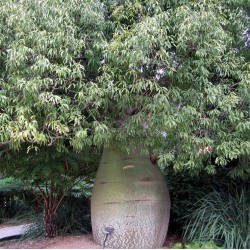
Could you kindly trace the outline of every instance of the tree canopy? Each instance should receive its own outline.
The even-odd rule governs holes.
[[[141,144],[159,154],[159,165],[173,164],[176,170],[188,169],[192,172],[199,172],[204,166],[209,173],[215,173],[217,166],[225,166],[236,158],[240,165],[230,171],[232,176],[249,176],[250,172],[247,161],[250,154],[250,122],[249,117],[250,97],[250,82],[249,51],[244,34],[249,24],[248,9],[248,1],[205,0],[201,1],[184,0],[180,1],[147,0],[125,1],[55,0],[11,0],[0,2],[0,133],[2,153],[8,148],[15,150],[26,147],[30,150],[43,146],[54,147],[61,152],[67,151],[70,147],[79,152],[85,147],[94,146],[102,147],[112,143],[125,147],[129,143]]]

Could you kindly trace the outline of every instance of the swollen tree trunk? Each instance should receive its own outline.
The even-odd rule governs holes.
[[[105,246],[109,248],[160,248],[164,243],[166,236],[168,227],[170,210],[170,199],[165,179],[157,165],[153,165],[147,157],[142,155],[136,150],[129,155],[117,149],[106,149],[103,153],[100,165],[97,174],[91,200],[91,215],[93,235],[96,242],[102,246],[105,241]]]

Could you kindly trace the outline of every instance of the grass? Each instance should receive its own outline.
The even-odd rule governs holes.
[[[195,204],[198,208],[193,211],[188,217],[189,219],[187,224],[186,224],[184,236],[189,242],[195,241],[200,242],[208,242],[212,240],[215,244],[229,249],[236,248],[236,249],[243,248],[250,248],[250,192],[248,188],[244,187],[235,187],[225,191],[213,191],[200,200]]]

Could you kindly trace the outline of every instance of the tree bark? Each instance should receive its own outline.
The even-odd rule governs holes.
[[[103,153],[100,165],[97,174],[91,200],[91,213],[92,227],[94,239],[98,244],[103,245],[106,236],[105,246],[109,248],[158,248],[162,247],[166,237],[168,227],[170,210],[170,200],[165,178],[158,167],[152,164],[146,156],[140,154],[138,149],[129,154],[129,155],[117,149],[106,149]],[[106,227],[113,228],[113,232],[108,236],[105,232]]]
[[[46,196],[44,207],[44,224],[45,232],[46,236],[52,238],[56,236],[56,232],[55,217],[55,212],[53,208],[53,204],[52,200],[50,196],[48,196],[47,198]]]

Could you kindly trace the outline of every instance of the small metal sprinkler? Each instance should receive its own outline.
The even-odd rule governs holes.
[[[110,227],[105,227],[104,234],[105,232],[105,238],[103,242],[103,250],[105,248],[105,244],[108,237],[108,236],[112,234],[114,230],[114,228]]]

